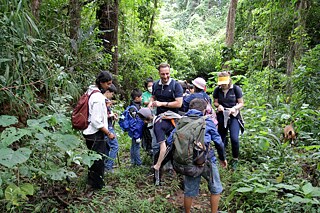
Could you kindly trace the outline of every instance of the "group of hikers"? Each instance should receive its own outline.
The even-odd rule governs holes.
[[[91,85],[87,91],[89,98],[88,103],[89,109],[88,126],[83,132],[88,149],[101,153],[107,156],[95,161],[88,171],[88,186],[93,189],[100,189],[104,187],[104,173],[113,172],[113,166],[119,148],[117,139],[114,130],[114,121],[119,120],[120,127],[127,132],[132,139],[130,151],[131,165],[136,166],[141,166],[140,149],[142,145],[152,157],[153,161],[154,181],[155,185],[161,185],[162,169],[164,165],[170,162],[176,172],[183,175],[184,201],[185,212],[190,212],[193,198],[197,196],[199,192],[201,176],[207,180],[210,193],[211,212],[217,212],[222,186],[217,165],[218,160],[223,168],[227,168],[226,152],[228,131],[232,149],[231,169],[236,170],[239,162],[239,133],[244,129],[240,111],[244,104],[242,91],[240,87],[231,83],[230,72],[225,71],[218,73],[218,84],[213,93],[213,101],[206,92],[206,81],[200,77],[195,78],[191,84],[170,78],[170,64],[163,63],[158,66],[159,80],[155,81],[149,77],[145,83],[146,91],[142,93],[139,89],[134,89],[131,93],[131,104],[121,116],[112,112],[112,98],[117,89],[112,83],[112,74],[103,70],[96,78],[95,85]],[[192,159],[193,165],[187,167],[180,163],[184,161],[182,152],[187,148],[180,142],[188,139],[193,141],[193,158],[200,152],[195,150],[203,150],[202,154],[196,156],[198,159]],[[218,156],[217,160],[210,144],[213,140]],[[134,124],[124,121],[126,116],[132,116]],[[125,128],[131,125],[135,127],[134,131]],[[202,131],[201,139],[198,131]]]

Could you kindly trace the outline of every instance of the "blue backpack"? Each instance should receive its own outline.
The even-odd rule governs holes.
[[[126,108],[126,109],[121,115],[119,120],[119,124],[121,128],[124,132],[128,132],[128,134],[131,138],[135,139],[142,138],[142,135],[144,123],[142,119],[137,115],[138,110],[135,106],[131,105]]]

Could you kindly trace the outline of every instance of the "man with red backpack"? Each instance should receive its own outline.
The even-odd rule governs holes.
[[[95,85],[90,85],[86,93],[90,96],[88,103],[89,114],[88,117],[88,122],[89,124],[87,128],[83,130],[83,135],[86,141],[86,144],[89,149],[95,151],[100,154],[105,153],[106,148],[105,135],[111,139],[116,138],[114,134],[108,130],[108,114],[105,101],[105,96],[99,91],[103,90],[107,90],[112,83],[112,74],[107,71],[102,71],[97,77],[95,81]],[[104,186],[104,162],[105,160],[103,156],[101,159],[95,161],[89,169],[88,174],[88,187],[94,189],[102,189]]]

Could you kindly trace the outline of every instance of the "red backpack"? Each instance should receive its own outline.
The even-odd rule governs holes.
[[[77,104],[72,113],[71,119],[72,125],[72,126],[74,129],[83,130],[87,128],[89,124],[88,121],[89,112],[89,108],[88,103],[91,96],[93,94],[97,92],[101,92],[99,90],[95,90],[91,92],[90,95],[86,92],[85,94],[81,96]]]

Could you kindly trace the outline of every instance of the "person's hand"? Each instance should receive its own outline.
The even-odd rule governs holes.
[[[159,107],[163,105],[161,104],[162,102],[157,101],[153,101],[152,103],[152,107]]]
[[[119,117],[117,113],[114,113],[114,119],[117,120],[118,120]]]
[[[224,107],[221,105],[219,105],[217,109],[219,110],[217,111],[222,111],[223,112],[224,111]]]
[[[107,135],[109,139],[115,139],[115,134],[114,134],[110,132],[107,134]]]
[[[152,167],[156,170],[159,170],[160,169],[160,165],[156,164]]]
[[[237,110],[233,107],[229,109],[230,114],[234,114],[236,111]]]
[[[227,160],[221,161],[220,159],[220,163],[223,168],[227,168],[227,164],[228,166]]]
[[[154,101],[150,101],[147,107],[151,109],[153,109],[153,105]]]

